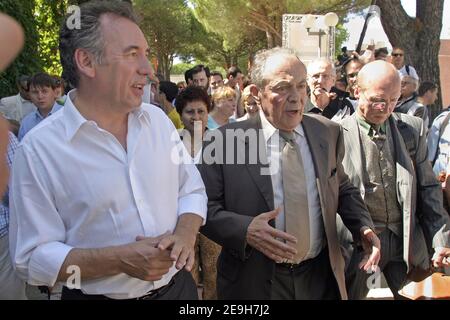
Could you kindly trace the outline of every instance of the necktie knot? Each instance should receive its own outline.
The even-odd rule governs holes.
[[[372,137],[373,139],[384,140],[386,139],[385,134],[382,132],[381,127],[380,125],[373,125],[371,126],[372,132]]]
[[[296,144],[295,143],[294,131],[293,133],[293,131],[289,132],[290,131],[279,130],[279,134],[282,139],[283,139],[288,143],[292,145]]]

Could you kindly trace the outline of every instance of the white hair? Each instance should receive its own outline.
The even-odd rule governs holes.
[[[265,50],[261,50],[256,53],[251,71],[251,80],[258,88],[262,88],[264,84],[264,72],[266,65],[267,60],[271,57],[276,55],[285,56],[292,56],[297,58],[301,62],[296,53],[292,49],[279,47],[274,48]]]
[[[332,71],[332,75],[335,76],[336,76],[336,69],[334,65],[331,60],[324,58],[318,58],[313,60],[308,64],[307,69],[307,74],[310,75],[311,75],[312,71],[311,72],[312,66],[321,65],[330,65]]]
[[[415,86],[415,90],[416,92],[419,88],[419,80],[412,76],[408,75],[402,75],[401,78],[402,81],[404,79],[412,81],[414,84]]]

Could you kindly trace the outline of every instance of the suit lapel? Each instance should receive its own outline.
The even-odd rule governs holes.
[[[356,174],[351,176],[361,177],[358,183],[358,187],[363,194],[361,195],[364,197],[365,190],[362,182],[362,178],[364,173],[362,162],[362,152],[361,147],[362,143],[360,139],[360,131],[358,123],[355,114],[345,121],[342,125],[344,131],[344,135],[349,136],[345,139],[345,153],[350,157],[350,161],[346,163],[346,168],[350,164]]]
[[[326,181],[327,177],[328,159],[328,142],[322,138],[321,126],[313,123],[313,119],[306,115],[304,115],[302,123],[305,134],[311,153],[314,165],[316,176],[321,181]]]
[[[305,115],[302,122],[305,134],[310,150],[314,165],[314,169],[316,174],[316,183],[318,191],[320,205],[326,234],[331,234],[329,228],[331,225],[327,216],[326,197],[326,192],[328,189],[328,149],[328,143],[323,137],[322,127],[318,121],[314,123],[315,120]]]
[[[269,209],[274,211],[274,199],[271,176],[268,174],[269,169],[266,152],[266,147],[262,131],[262,127],[260,117],[257,117],[249,120],[249,124],[248,128],[243,129],[257,129],[258,139],[258,147],[255,149],[258,151],[257,162],[256,164],[250,164],[248,160],[249,159],[250,147],[248,139],[245,140],[246,167],[249,172],[251,177],[263,196]]]
[[[403,218],[403,234],[408,236],[403,238],[404,246],[403,256],[405,262],[409,263],[409,257],[411,234],[411,221],[412,217],[411,214],[415,206],[412,201],[413,199],[413,192],[415,194],[414,167],[405,143],[397,126],[396,120],[391,116],[389,119],[389,123],[394,146],[394,150],[396,165],[397,198],[402,210]]]

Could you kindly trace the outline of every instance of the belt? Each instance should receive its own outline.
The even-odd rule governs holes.
[[[309,260],[305,260],[297,264],[295,263],[277,263],[276,265],[277,267],[281,267],[290,269],[294,269],[302,266],[308,263],[314,259],[307,259]]]
[[[308,264],[319,258],[322,255],[328,252],[327,248],[323,248],[318,255],[312,258],[306,260],[300,261],[302,262],[296,263],[290,262],[276,263],[276,266],[279,267],[292,270],[303,266]]]
[[[62,300],[117,300],[103,295],[95,295],[87,294],[83,293],[80,289],[70,289],[64,286],[62,290]],[[141,300],[152,300],[158,297],[164,295],[172,287],[175,282],[174,277],[180,273],[178,272],[170,281],[167,285],[161,287],[148,292],[144,295],[140,297],[128,299],[119,299],[124,301]]]
[[[175,282],[174,279],[174,277],[172,277],[170,281],[167,285],[161,287],[150,291],[146,294],[143,296],[136,298],[127,300],[152,300],[156,298],[165,294]]]

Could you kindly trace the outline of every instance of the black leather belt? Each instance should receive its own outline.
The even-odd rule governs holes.
[[[143,296],[136,298],[127,300],[152,300],[156,298],[165,294],[175,282],[174,279],[174,277],[172,277],[172,278],[168,284],[159,288],[149,291],[148,293]]]
[[[62,290],[62,300],[117,300],[112,298],[103,295],[92,295],[83,293],[80,289],[70,289],[64,286]],[[128,299],[119,299],[124,301],[139,300],[152,300],[158,297],[164,295],[172,287],[175,282],[174,278],[181,272],[178,272],[170,281],[167,285],[161,287],[150,291],[141,297]]]
[[[294,269],[306,264],[312,260],[314,259],[307,259],[309,260],[305,260],[297,264],[293,263],[277,263],[276,265],[277,267],[281,267],[290,269]]]
[[[326,247],[322,250],[321,250],[319,254],[313,258],[302,261],[301,262],[297,264],[293,263],[277,263],[276,266],[279,267],[292,270],[306,265],[314,261],[323,255],[328,253],[328,251]]]

